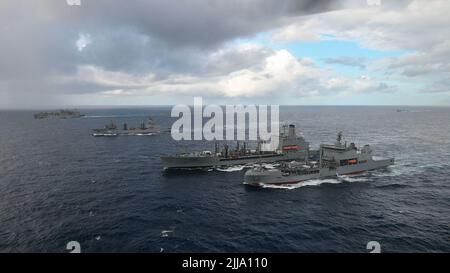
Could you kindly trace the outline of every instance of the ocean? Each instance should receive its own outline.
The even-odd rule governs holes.
[[[450,252],[450,107],[400,107],[405,111],[397,112],[397,107],[371,106],[282,106],[280,116],[281,122],[294,123],[314,149],[321,143],[334,143],[337,131],[343,131],[345,139],[358,145],[370,144],[375,155],[395,157],[396,164],[385,170],[372,171],[362,175],[310,181],[304,184],[279,187],[254,188],[242,184],[245,167],[239,166],[217,170],[173,172],[164,171],[159,156],[187,150],[212,150],[214,146],[212,142],[194,141],[179,143],[166,134],[147,136],[92,137],[92,129],[102,127],[112,119],[134,125],[151,115],[162,127],[170,127],[174,119],[170,118],[170,107],[81,109],[87,117],[75,119],[52,119],[34,120],[32,111],[0,111],[0,252],[68,252],[66,246],[69,241],[78,241],[82,252],[370,252],[365,247],[370,240],[380,242],[382,252]]]

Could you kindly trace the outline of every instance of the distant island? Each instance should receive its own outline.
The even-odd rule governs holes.
[[[37,119],[57,118],[61,119],[78,118],[85,116],[86,115],[82,114],[77,110],[58,110],[60,111],[43,112],[39,112],[41,113],[34,114],[34,118]]]

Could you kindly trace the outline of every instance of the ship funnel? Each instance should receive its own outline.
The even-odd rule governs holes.
[[[340,147],[342,146],[342,131],[339,131],[337,135],[335,146]]]
[[[288,137],[292,138],[290,137],[295,137],[295,125],[291,124],[290,126],[289,124]]]

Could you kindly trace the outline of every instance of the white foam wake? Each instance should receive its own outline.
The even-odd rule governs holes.
[[[244,165],[235,165],[237,166],[233,166],[222,168],[217,168],[216,170],[224,172],[230,172],[241,171],[248,166]]]
[[[368,181],[368,178],[359,176],[359,177],[345,175],[341,175],[334,178],[314,179],[300,182],[293,184],[282,184],[278,185],[270,184],[262,184],[261,186],[262,188],[281,189],[295,189],[307,186],[318,186],[324,184],[337,184],[345,182],[361,182]]]
[[[263,163],[262,166],[263,168],[268,169],[274,169],[281,164],[277,163]]]
[[[368,179],[367,177],[357,176],[342,175],[338,175],[338,179],[343,181],[346,182],[363,182],[368,181]]]
[[[289,189],[287,190],[295,189],[307,186],[317,186],[323,184],[338,184],[344,182],[338,179],[331,178],[329,179],[315,179],[304,181],[298,183],[292,184],[277,185],[269,184],[264,184],[260,187],[266,188],[277,189]]]
[[[216,168],[217,171],[228,172],[230,172],[241,171],[247,168],[252,168],[260,164],[256,164],[250,165],[246,164],[248,165],[237,165],[226,167],[220,167]],[[268,163],[264,163],[260,165],[266,169],[275,169],[275,168],[280,165],[277,163],[272,163],[274,164]]]
[[[161,233],[161,237],[168,237],[170,233],[173,233],[174,231],[174,227],[173,229],[167,230],[162,230]]]

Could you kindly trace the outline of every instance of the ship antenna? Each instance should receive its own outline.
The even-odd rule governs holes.
[[[256,165],[260,165],[258,166],[262,168],[262,164],[261,159],[262,157],[261,152],[258,157],[258,164]]]

